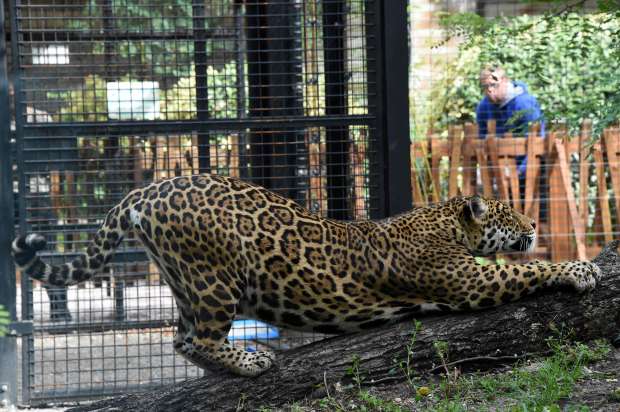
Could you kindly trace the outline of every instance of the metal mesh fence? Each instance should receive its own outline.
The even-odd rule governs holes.
[[[223,1],[201,3],[141,2],[110,1],[99,4],[21,2],[16,11],[19,41],[23,106],[36,108],[41,117],[32,117],[31,123],[46,122],[46,114],[55,122],[82,122],[123,120],[238,119],[249,116],[291,115],[368,114],[366,51],[366,15],[363,1],[289,2],[237,2]]]
[[[378,192],[382,183],[379,170],[381,153],[375,119],[377,49],[373,47],[378,28],[373,2],[361,0],[331,1],[143,1],[11,1],[16,147],[16,209],[20,232],[35,231],[44,234],[49,242],[43,259],[62,264],[84,249],[108,210],[133,188],[165,177],[210,172],[253,181],[294,199],[312,211],[334,218],[367,218],[381,214]],[[66,288],[48,288],[21,278],[17,297],[21,320],[34,320],[33,335],[22,338],[22,401],[33,402],[54,399],[80,399],[147,388],[201,375],[201,371],[173,353],[172,343],[176,309],[169,290],[134,238],[128,237],[105,272],[83,285]],[[268,325],[239,320],[228,338],[252,351],[265,346],[280,351],[321,337],[317,335],[280,330]]]

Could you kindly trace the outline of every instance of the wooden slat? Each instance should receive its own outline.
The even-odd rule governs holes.
[[[365,142],[365,138],[350,145],[351,157],[351,161],[354,177],[354,190],[355,196],[354,219],[368,219],[365,193],[365,184],[364,161],[367,158]]]
[[[539,202],[534,202],[534,196],[539,183],[539,177],[541,173],[541,162],[539,157],[536,153],[536,145],[538,140],[544,140],[538,137],[539,127],[536,123],[530,128],[527,139],[527,156],[528,156],[526,172],[525,194],[524,205],[524,214],[533,218],[532,216],[534,204]]]
[[[158,169],[159,174],[156,179],[156,180],[167,178],[172,176],[171,169],[169,151],[169,143],[168,139],[164,136],[159,136],[157,142],[157,149],[158,151],[157,155]]]
[[[603,135],[605,146],[605,152],[607,156],[608,164],[608,169],[611,176],[611,180],[616,208],[616,218],[619,223],[620,221],[620,168],[618,152],[620,141],[616,137],[618,136],[609,128],[604,130]]]
[[[512,201],[513,208],[519,212],[522,212],[522,201],[520,192],[518,171],[515,158],[506,158],[504,162],[509,171],[510,175],[510,187],[511,191]]]
[[[419,190],[421,196],[419,205],[424,205],[432,201],[431,196],[431,192],[433,191],[431,177],[430,152],[432,144],[430,136],[428,141],[414,143],[414,148],[415,170],[417,187]]]
[[[476,150],[476,155],[478,163],[480,169],[480,173],[483,187],[483,193],[485,197],[493,197],[492,179],[490,174],[486,155],[484,150],[480,148]]]
[[[410,159],[411,157],[411,183],[413,198],[413,204],[417,206],[426,204],[426,200],[423,196],[418,176],[416,150],[416,145],[412,143],[410,150],[411,154]]]
[[[62,206],[61,197],[62,193],[61,192],[61,183],[60,174],[58,170],[51,170],[50,173],[50,199],[54,214],[58,214]]]
[[[562,183],[562,176],[558,161],[557,149],[555,145],[555,140],[562,138],[563,134],[559,133],[550,133],[549,139],[551,152],[549,159],[550,163],[549,182],[549,230],[551,237],[551,257],[554,262],[569,260],[573,259],[572,250],[572,241],[567,232],[567,223],[570,219],[569,212],[566,206],[566,193]]]
[[[320,209],[324,216],[328,215],[327,214],[328,208],[328,199],[327,184],[327,180],[325,176],[327,165],[327,143],[326,139],[322,137],[318,146],[318,150],[320,166],[319,168],[320,174],[318,179],[319,183],[320,191]],[[317,132],[321,133],[322,128],[317,128]],[[365,129],[361,129],[359,133],[365,133]]]
[[[579,160],[580,164],[579,169],[579,183],[580,197],[579,210],[581,218],[585,225],[587,231],[588,217],[589,213],[588,206],[588,195],[590,163],[588,160],[589,154],[589,150],[588,146],[590,142],[592,129],[592,122],[589,118],[582,122],[579,138]]]
[[[326,213],[327,208],[327,200],[325,196],[325,186],[326,182],[323,177],[322,168],[322,156],[321,147],[322,141],[321,130],[318,128],[308,128],[306,132],[305,137],[309,155],[309,168],[308,172],[310,177],[309,179],[308,204],[313,211]],[[318,210],[314,210],[314,205],[318,205]]]
[[[581,260],[587,260],[585,240],[585,228],[578,210],[573,189],[572,189],[570,169],[568,163],[566,149],[562,141],[558,139],[555,142],[557,152],[559,168],[564,190],[566,197],[566,202],[569,210],[572,223],[572,229],[574,233],[577,247],[577,257]]]
[[[473,142],[477,139],[478,133],[477,127],[471,123],[465,123],[462,153],[463,161],[463,186],[462,191],[463,195],[473,195],[475,191],[476,164],[475,160],[475,151],[469,150],[472,146]]]
[[[66,191],[64,194],[64,205],[66,221],[67,224],[74,224],[78,222],[75,219],[77,214],[76,193],[75,176],[73,170],[67,170],[64,172],[65,176],[65,183]],[[77,234],[71,233],[66,233],[64,241],[65,241],[64,251],[74,250],[76,245],[74,243],[77,237]]]
[[[605,243],[612,242],[612,230],[611,215],[606,181],[604,157],[600,143],[596,143],[593,147],[593,155],[595,168],[597,179],[598,202],[600,217],[605,239]]]
[[[509,201],[509,195],[507,186],[504,180],[504,172],[500,160],[497,148],[497,140],[495,136],[495,132],[496,128],[495,121],[488,121],[488,131],[486,139],[490,165],[498,189],[500,200]]]
[[[497,145],[497,152],[499,157],[508,156],[521,156],[527,153],[528,138],[523,137],[506,138],[496,139]],[[432,145],[432,149],[438,157],[450,156],[450,143],[448,140],[435,137],[429,137],[429,140],[423,145],[429,145],[428,141]],[[478,148],[486,149],[486,139],[478,139],[474,138],[466,145],[462,145],[462,153],[466,156],[475,157],[475,153]],[[539,156],[548,151],[545,145],[546,139],[539,139],[534,140],[534,151]],[[577,151],[578,141],[567,143],[568,150]],[[423,144],[419,142],[415,144],[416,146],[416,152],[419,153]]]
[[[145,158],[142,145],[139,140],[134,143],[132,138],[131,150],[133,159],[133,181],[134,187],[139,187],[143,185],[144,176]]]
[[[449,138],[451,146],[448,192],[448,196],[451,198],[458,195],[458,179],[461,156],[461,152],[463,128],[460,126],[449,127]]]
[[[230,167],[229,172],[231,177],[240,178],[240,165],[239,142],[239,134],[234,134],[230,136],[230,143],[231,147],[230,154]]]
[[[431,139],[431,178],[433,183],[432,192],[432,198],[433,202],[439,202],[441,197],[440,194],[440,164],[442,156],[442,153],[439,149],[440,140],[436,139]],[[443,145],[447,144],[444,140]]]
[[[521,204],[521,199],[519,183],[519,179],[516,162],[516,157],[512,156],[500,156],[500,167],[503,175],[507,190],[510,196],[513,208],[520,212],[522,211]],[[503,143],[504,139],[513,139],[511,132],[507,132],[502,139],[498,140],[498,143]]]
[[[540,201],[535,201],[527,213],[523,213],[538,223],[536,229],[537,235],[540,235],[542,226],[540,220]],[[541,189],[540,185],[536,185],[534,193],[534,199],[542,199],[541,193]],[[547,194],[544,195],[547,196]]]

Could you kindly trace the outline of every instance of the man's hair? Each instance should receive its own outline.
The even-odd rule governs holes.
[[[486,66],[481,70],[479,78],[481,82],[482,81],[489,78],[496,82],[504,78],[507,78],[505,71],[500,65],[495,64],[491,64]]]

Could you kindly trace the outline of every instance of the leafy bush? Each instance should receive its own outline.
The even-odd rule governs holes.
[[[235,118],[239,116],[237,105],[237,89],[236,62],[230,61],[219,68],[208,65],[206,74],[207,86],[209,90],[208,111],[211,118]],[[190,69],[190,77],[181,77],[174,86],[161,94],[161,102],[162,113],[165,113],[168,119],[196,119],[196,83],[195,68],[193,64]]]
[[[431,127],[436,131],[442,131],[449,124],[475,120],[475,109],[482,95],[478,85],[478,74],[485,65],[493,63],[502,65],[512,79],[524,81],[539,101],[548,123],[564,122],[574,131],[585,117],[593,120],[596,134],[606,126],[620,118],[620,72],[616,69],[620,56],[620,17],[609,14],[583,15],[571,13],[557,16],[527,16],[483,22],[479,16],[463,14],[444,16],[443,23],[451,34],[465,35],[465,40],[459,48],[458,57],[447,65],[445,78],[432,88],[427,127]]]

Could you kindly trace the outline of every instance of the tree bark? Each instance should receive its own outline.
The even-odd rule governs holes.
[[[73,411],[205,411],[254,410],[263,406],[272,407],[309,397],[325,395],[325,385],[352,382],[351,367],[356,362],[365,384],[405,381],[405,374],[398,364],[407,360],[407,348],[410,344],[414,325],[409,321],[364,333],[334,337],[280,353],[275,368],[256,378],[242,378],[223,373],[186,381],[147,393],[126,395],[70,410]],[[507,363],[530,354],[542,354],[549,350],[545,339],[558,336],[558,330],[569,332],[572,339],[584,342],[598,338],[613,338],[620,332],[620,257],[617,252],[618,240],[608,244],[594,261],[602,268],[603,276],[594,291],[584,295],[561,291],[549,292],[529,297],[520,301],[484,311],[421,318],[422,326],[412,346],[411,366],[417,376],[437,370],[438,358],[432,342],[445,341],[449,346],[449,360],[463,369],[486,369],[500,361]]]

